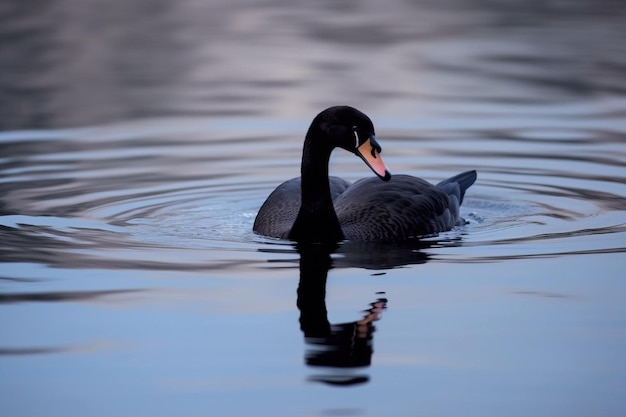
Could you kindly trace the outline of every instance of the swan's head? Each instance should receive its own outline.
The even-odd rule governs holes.
[[[318,114],[311,124],[310,131],[315,129],[315,136],[322,136],[331,147],[340,147],[360,157],[378,177],[385,181],[389,180],[391,176],[380,155],[382,149],[375,136],[375,131],[372,123],[368,116],[356,109],[348,106],[335,106],[327,109]]]

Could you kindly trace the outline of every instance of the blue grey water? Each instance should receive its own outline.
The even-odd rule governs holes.
[[[626,7],[619,1],[471,2],[462,0],[370,1],[106,1],[50,0],[45,2],[11,1],[0,4],[0,402],[5,416],[623,416],[626,409],[626,48]],[[433,238],[399,244],[345,244],[313,252],[251,233],[254,216],[267,195],[282,181],[298,175],[303,136],[316,112],[335,104],[352,104],[372,117],[389,171],[420,176],[434,182],[471,168],[479,172],[461,211],[469,224]],[[331,172],[352,181],[373,174],[359,159],[338,149],[331,160]]]

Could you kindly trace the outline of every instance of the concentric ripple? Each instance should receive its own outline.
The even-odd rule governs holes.
[[[299,172],[300,134],[288,127],[270,136],[257,137],[232,125],[222,124],[220,130],[204,123],[178,130],[159,126],[139,131],[110,129],[43,133],[26,144],[5,134],[2,139],[12,152],[2,165],[4,191],[2,225],[5,237],[2,257],[5,262],[37,261],[43,264],[113,268],[195,268],[201,270],[231,262],[242,252],[257,260],[276,249],[296,254],[291,244],[256,236],[250,231],[258,207],[275,186]],[[434,182],[465,169],[476,168],[479,173],[478,181],[468,192],[462,210],[468,225],[425,241],[416,248],[434,260],[476,262],[585,253],[607,253],[624,250],[626,176],[624,143],[618,133],[595,130],[554,132],[544,128],[509,131],[482,129],[476,132],[460,125],[458,129],[429,131],[420,135],[385,129],[384,158],[392,171],[420,175]],[[361,245],[343,244],[340,250],[348,258],[345,265],[386,268],[414,262],[415,245],[380,246],[377,250],[407,252],[395,262],[367,262],[357,252],[363,249]],[[371,173],[347,153],[336,151],[331,169],[352,181]],[[25,247],[35,248],[27,254],[17,248]]]

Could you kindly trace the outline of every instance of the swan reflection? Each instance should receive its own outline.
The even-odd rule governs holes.
[[[355,321],[344,323],[329,323],[325,297],[328,272],[335,262],[344,266],[359,262],[364,267],[383,269],[406,263],[423,263],[427,261],[426,255],[415,248],[423,248],[426,244],[415,241],[409,250],[395,251],[396,255],[384,256],[394,251],[381,251],[380,245],[376,249],[373,244],[360,243],[355,245],[349,242],[342,244],[298,244],[296,248],[300,255],[299,267],[300,277],[297,293],[297,305],[300,311],[300,325],[306,344],[305,361],[307,365],[316,369],[316,373],[308,378],[313,381],[334,385],[350,385],[368,382],[370,376],[363,371],[372,364],[374,333],[376,329],[374,323],[381,319],[381,314],[388,304],[383,291],[373,294],[374,301],[370,302],[369,307]],[[333,259],[330,254],[339,254],[339,258]]]

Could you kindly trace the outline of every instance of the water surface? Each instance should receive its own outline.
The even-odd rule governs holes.
[[[59,0],[35,6],[27,2],[8,3],[0,8],[0,395],[6,415],[33,416],[103,415],[338,416],[575,415],[620,416],[626,407],[626,307],[623,302],[626,237],[626,54],[623,5],[611,1],[496,5],[491,2],[429,1],[284,3],[235,1],[216,5],[193,1],[83,2]],[[344,242],[336,247],[302,247],[251,233],[257,209],[277,184],[298,174],[303,135],[314,115],[326,106],[350,103],[373,119],[391,173],[411,173],[435,182],[467,169],[478,169],[478,181],[468,191],[462,212],[469,224],[432,238],[392,244]],[[357,157],[336,150],[330,170],[351,181],[372,174]]]

